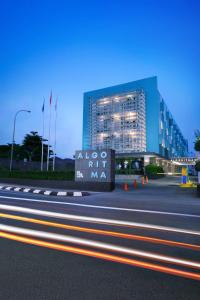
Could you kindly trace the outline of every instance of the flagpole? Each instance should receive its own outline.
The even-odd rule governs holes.
[[[42,110],[43,122],[42,137],[42,144],[41,159],[41,171],[43,171],[43,167],[44,157],[44,112],[45,98],[44,99]]]
[[[49,160],[50,146],[51,132],[51,105],[52,97],[52,93],[51,91],[50,100],[50,110],[49,125],[49,131],[48,140],[48,144],[47,159],[47,171],[49,171]]]
[[[56,143],[57,131],[56,133],[57,129],[57,100],[59,99],[56,99],[55,110],[55,133],[54,146],[54,150],[53,165],[53,171],[55,171],[55,165],[56,151]]]

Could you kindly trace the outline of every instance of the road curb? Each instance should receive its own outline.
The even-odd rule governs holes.
[[[0,190],[4,190],[11,191],[20,192],[29,193],[45,195],[52,196],[67,196],[76,197],[89,196],[90,194],[89,192],[85,192],[75,191],[76,192],[60,191],[44,190],[37,188],[33,188],[13,186],[0,186]]]

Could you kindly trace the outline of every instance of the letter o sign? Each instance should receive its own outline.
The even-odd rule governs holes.
[[[107,152],[103,151],[102,153],[101,151],[101,158],[105,159],[107,156]]]

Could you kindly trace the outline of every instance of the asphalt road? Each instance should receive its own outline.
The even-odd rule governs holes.
[[[122,191],[120,187],[113,193],[94,193],[90,196],[84,197],[58,197],[29,194],[17,192],[0,191],[0,218],[0,299],[48,299],[52,300],[69,299],[157,299],[199,299],[200,291],[200,201],[192,190],[184,190],[174,185],[177,179],[165,179],[150,183],[144,187],[139,186],[136,191],[130,185],[129,192]]]

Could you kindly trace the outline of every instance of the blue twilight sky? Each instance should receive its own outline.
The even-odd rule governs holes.
[[[72,157],[76,149],[80,149],[82,145],[82,114],[83,92],[140,79],[145,77],[157,75],[160,91],[183,133],[185,137],[189,139],[191,150],[194,137],[194,130],[200,127],[200,100],[199,96],[200,60],[200,0],[117,0],[113,1],[95,0],[87,1],[35,0],[13,1],[7,0],[0,3],[0,101],[1,105],[0,116],[0,144],[11,142],[12,129],[14,113],[19,109],[23,108],[32,110],[31,115],[24,113],[18,116],[16,132],[16,142],[20,143],[26,133],[32,130],[42,133],[42,116],[41,109],[44,96],[49,105],[49,95],[52,88],[54,102],[58,96],[57,154],[62,157]],[[45,109],[46,135],[47,137],[48,105]],[[52,136],[53,134],[54,113],[52,119]]]

